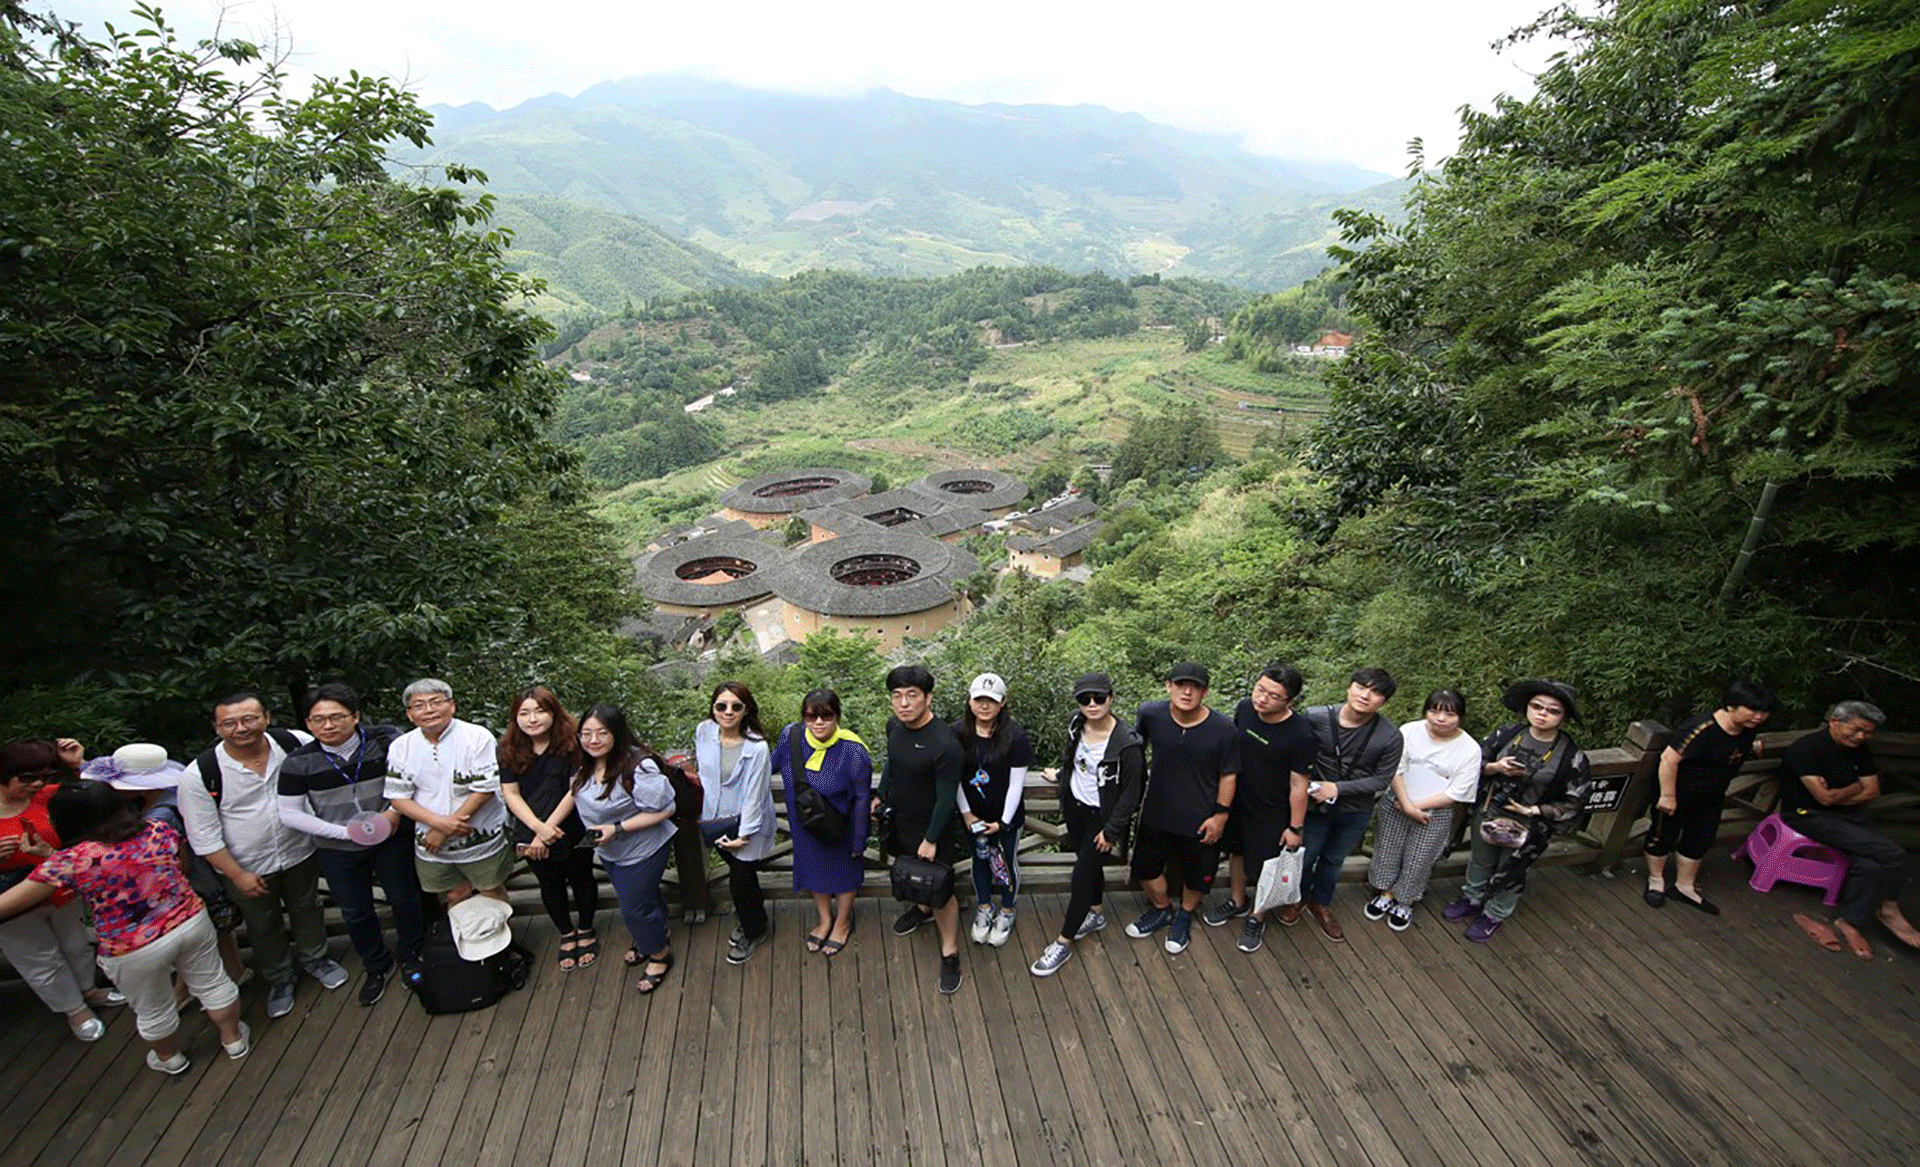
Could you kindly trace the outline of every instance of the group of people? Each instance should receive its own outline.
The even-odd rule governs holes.
[[[778,832],[773,775],[784,793],[794,889],[810,894],[818,917],[803,946],[830,959],[850,944],[870,833],[888,853],[950,867],[970,858],[972,944],[1000,948],[1014,934],[1026,789],[1037,762],[1032,736],[1011,716],[1007,681],[991,672],[973,678],[959,719],[935,717],[933,674],[909,663],[885,675],[891,710],[881,771],[829,688],[806,693],[795,721],[769,734],[752,691],[735,680],[714,685],[684,769],[639,740],[620,707],[597,704],[576,717],[543,685],[519,693],[500,736],[459,718],[451,687],[430,677],[406,686],[401,700],[412,729],[368,723],[353,689],[329,682],[310,694],[302,732],[276,727],[261,695],[241,692],[214,704],[215,744],[186,765],[143,743],[89,761],[73,739],[13,741],[0,750],[0,951],[83,1042],[105,1033],[96,1009],[130,1004],[152,1068],[173,1075],[189,1068],[176,1036],[180,1008],[198,1001],[233,1059],[251,1048],[238,987],[254,974],[266,985],[268,1018],[291,1012],[300,975],[337,990],[351,978],[329,955],[317,886],[325,878],[361,967],[360,1004],[375,1005],[396,976],[411,986],[420,974],[428,893],[452,908],[474,896],[503,900],[515,863],[525,861],[558,933],[560,971],[598,962],[599,865],[613,888],[639,993],[657,992],[675,967],[661,886],[676,832],[689,826],[726,866],[736,919],[725,960],[744,964],[770,937],[762,876]],[[1092,671],[1073,684],[1074,711],[1040,777],[1059,784],[1071,889],[1058,931],[1030,965],[1038,978],[1057,974],[1085,938],[1107,927],[1108,868],[1125,852],[1147,908],[1124,932],[1184,952],[1196,917],[1217,928],[1239,919],[1238,949],[1259,952],[1270,919],[1290,928],[1307,916],[1330,942],[1346,938],[1332,905],[1343,863],[1373,830],[1364,918],[1404,932],[1462,815],[1471,851],[1463,888],[1438,914],[1488,943],[1515,913],[1536,860],[1584,811],[1593,776],[1567,725],[1579,715],[1574,690],[1554,679],[1521,680],[1503,694],[1516,719],[1479,740],[1466,731],[1467,700],[1454,688],[1429,692],[1418,717],[1396,727],[1380,713],[1398,688],[1385,669],[1358,669],[1340,703],[1296,709],[1305,679],[1285,663],[1262,669],[1230,716],[1209,707],[1210,670],[1181,662],[1165,674],[1165,696],[1120,717],[1110,677]],[[1853,700],[1784,752],[1781,811],[1795,829],[1854,858],[1838,920],[1797,919],[1822,944],[1871,957],[1864,929],[1876,917],[1902,943],[1920,945],[1898,905],[1906,854],[1863,818],[1881,787],[1867,742],[1885,716]],[[1758,685],[1735,683],[1717,709],[1683,723],[1662,755],[1647,844],[1647,904],[1718,912],[1698,883],[1731,777],[1753,756],[1775,699]],[[899,936],[935,925],[941,993],[961,986],[960,900],[950,894],[934,904],[909,903],[892,925]],[[1256,912],[1253,885],[1281,857],[1297,861],[1297,899]],[[1224,857],[1229,891],[1202,910]],[[234,930],[245,923],[252,967],[242,969]],[[375,905],[376,883],[392,917],[391,945]],[[96,985],[96,961],[115,988]]]

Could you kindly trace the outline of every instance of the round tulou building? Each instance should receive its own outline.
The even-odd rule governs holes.
[[[711,617],[726,609],[743,607],[763,600],[772,594],[774,571],[793,556],[789,550],[758,537],[720,534],[683,541],[640,558],[636,566],[637,582],[642,592],[660,609],[676,613]]]
[[[872,481],[866,476],[849,470],[829,467],[806,467],[774,471],[746,480],[725,493],[720,500],[721,516],[745,521],[761,528],[777,525],[798,512],[851,501],[867,494]]]
[[[895,649],[907,636],[925,637],[966,615],[970,607],[956,585],[980,568],[979,560],[961,548],[917,532],[884,529],[854,532],[803,547],[773,572],[772,589],[784,603],[784,630],[789,640],[802,641],[822,628],[863,629],[878,635],[883,650]]]

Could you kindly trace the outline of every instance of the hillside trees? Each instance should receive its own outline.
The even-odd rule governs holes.
[[[1416,187],[1404,229],[1363,213],[1346,216],[1351,299],[1378,337],[1341,371],[1316,459],[1333,488],[1338,544],[1374,615],[1361,641],[1429,657],[1438,645],[1468,645],[1475,670],[1564,672],[1615,713],[1673,712],[1743,672],[1771,681],[1811,709],[1839,693],[1897,694],[1920,669],[1913,580],[1920,563],[1920,403],[1911,392],[1920,371],[1920,148],[1920,32],[1909,3],[1785,0],[1727,6],[1698,0],[1619,0],[1592,17],[1553,13],[1548,22],[1577,45],[1540,77],[1537,97],[1466,115],[1461,152]]]
[[[505,239],[484,229],[488,204],[449,185],[415,185],[388,176],[387,143],[425,143],[430,119],[412,98],[376,77],[322,79],[298,99],[250,43],[181,44],[149,7],[136,14],[143,27],[93,44],[10,3],[0,4],[0,116],[9,144],[0,177],[0,436],[9,455],[10,485],[0,503],[7,611],[21,614],[0,652],[0,687],[69,693],[62,717],[84,718],[110,705],[148,733],[197,740],[206,698],[248,684],[287,694],[336,676],[391,700],[391,687],[430,670],[466,689],[476,711],[528,677],[583,680],[620,669],[622,649],[603,630],[628,607],[620,565],[585,512],[571,459],[541,437],[559,380],[537,358],[545,327],[519,308],[526,286],[501,265]],[[4,727],[48,733],[57,723]],[[477,177],[449,167],[452,184]]]

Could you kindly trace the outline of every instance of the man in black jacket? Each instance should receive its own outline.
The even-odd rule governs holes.
[[[1307,791],[1310,803],[1305,825],[1302,901],[1279,909],[1279,921],[1288,927],[1297,923],[1303,910],[1312,915],[1329,941],[1344,942],[1344,931],[1329,907],[1344,863],[1363,838],[1373,814],[1377,795],[1390,784],[1401,759],[1403,740],[1397,728],[1377,713],[1397,689],[1397,683],[1385,669],[1363,668],[1353,673],[1344,703],[1311,708],[1306,715],[1318,748]]]

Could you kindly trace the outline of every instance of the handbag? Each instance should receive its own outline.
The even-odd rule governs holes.
[[[1254,897],[1252,911],[1255,918],[1271,908],[1300,902],[1301,896],[1301,883],[1304,865],[1304,847],[1293,847],[1284,849],[1262,865]]]
[[[1529,835],[1529,826],[1524,822],[1509,815],[1483,819],[1480,825],[1481,839],[1493,846],[1509,849],[1517,849],[1523,845]]]
[[[804,766],[796,767],[791,749],[788,754],[786,779],[792,789],[794,814],[807,834],[823,845],[836,846],[845,842],[849,828],[847,817],[835,807],[814,787],[804,778]]]
[[[893,861],[890,873],[894,898],[900,901],[937,909],[952,899],[955,877],[953,866],[948,864],[922,859],[913,855],[902,855]]]
[[[697,824],[704,845],[714,847],[720,839],[735,836],[739,828],[740,815],[734,815],[716,819],[702,820]]]

